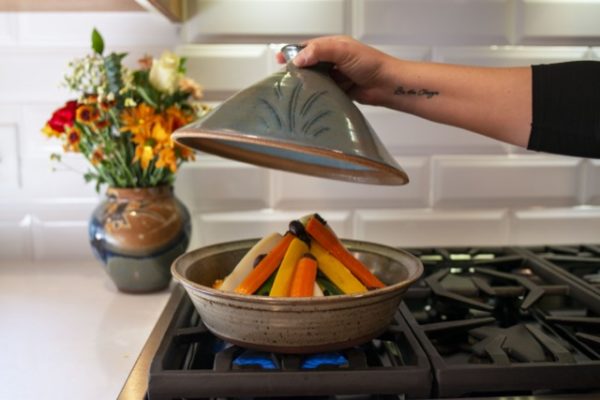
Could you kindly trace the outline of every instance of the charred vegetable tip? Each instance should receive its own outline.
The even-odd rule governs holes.
[[[289,231],[297,237],[308,245],[310,246],[310,237],[306,231],[304,225],[298,220],[294,220],[289,223]]]
[[[327,221],[323,218],[317,213],[313,214],[314,218],[318,220],[321,224],[326,225],[327,225]]]

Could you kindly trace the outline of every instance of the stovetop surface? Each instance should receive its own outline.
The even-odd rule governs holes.
[[[600,398],[600,297],[596,277],[600,272],[600,246],[540,246],[536,247],[472,248],[417,248],[408,250],[421,259],[425,267],[423,276],[406,293],[393,321],[385,333],[368,343],[338,352],[306,356],[265,353],[240,348],[218,339],[205,328],[184,291],[178,286],[124,388],[119,399],[238,399],[287,398],[326,399],[500,398],[504,396],[531,396],[536,399],[551,398]]]

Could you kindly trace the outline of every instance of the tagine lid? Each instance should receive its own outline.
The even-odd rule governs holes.
[[[173,139],[180,144],[205,152],[240,161],[271,168],[315,176],[359,183],[387,185],[402,185],[408,183],[408,176],[385,148],[364,116],[342,89],[329,77],[327,65],[323,63],[311,68],[299,68],[289,61],[301,50],[302,46],[289,45],[281,49],[288,61],[285,67],[281,70],[230,97],[203,118],[179,129],[173,135]]]

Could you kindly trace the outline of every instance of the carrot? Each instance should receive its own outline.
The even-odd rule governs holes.
[[[350,253],[340,241],[332,230],[319,221],[317,217],[313,216],[307,223],[305,228],[311,237],[340,261],[345,266],[368,288],[380,288],[386,286],[374,275],[357,259]]]
[[[260,287],[278,267],[286,252],[290,244],[295,237],[294,235],[288,232],[270,252],[259,263],[245,278],[235,289],[235,293],[246,294],[251,294],[260,288]]]
[[[291,284],[297,263],[304,253],[308,252],[308,247],[306,243],[295,236],[288,248],[278,269],[269,296],[276,297],[284,297],[289,295]]]
[[[317,262],[314,256],[309,253],[305,253],[297,263],[289,294],[290,297],[308,297],[314,295],[314,288],[317,271]]]

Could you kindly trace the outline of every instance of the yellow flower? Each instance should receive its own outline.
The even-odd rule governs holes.
[[[78,129],[72,127],[68,127],[66,134],[66,142],[62,145],[65,152],[71,151],[74,152],[79,152],[79,145],[81,138],[81,134]]]
[[[135,156],[132,162],[140,161],[140,164],[144,170],[147,169],[150,163],[154,159],[154,154],[152,146],[141,145],[136,147],[135,152]]]
[[[161,168],[168,167],[171,171],[171,172],[175,173],[177,169],[177,160],[176,155],[173,149],[169,147],[165,147],[167,148],[162,149],[159,154],[159,158],[156,164],[156,168]]]
[[[42,128],[42,132],[48,137],[60,137],[61,133],[61,132],[55,130],[48,124],[47,124]]]
[[[97,109],[93,106],[87,105],[82,105],[77,108],[76,115],[76,120],[81,123],[91,126],[99,119],[99,113]]]
[[[152,129],[144,129],[133,135],[132,141],[137,144],[135,153],[134,162],[140,160],[143,169],[147,168],[151,160],[163,149],[171,146],[171,142],[169,133],[164,128],[160,122],[153,123]]]

